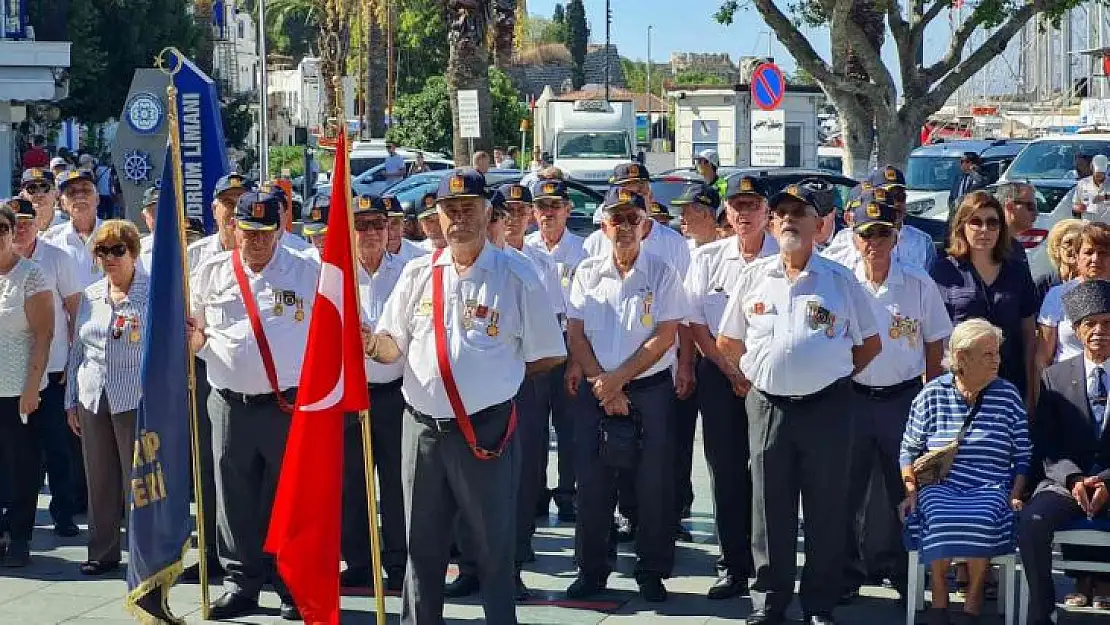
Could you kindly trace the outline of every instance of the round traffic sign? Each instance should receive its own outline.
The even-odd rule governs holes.
[[[751,95],[753,104],[760,109],[768,111],[777,109],[784,98],[786,87],[786,81],[780,69],[774,63],[763,63],[756,68],[752,75],[750,82]]]

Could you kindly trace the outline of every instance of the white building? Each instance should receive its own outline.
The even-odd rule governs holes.
[[[320,59],[315,57],[304,57],[295,69],[272,69],[267,72],[268,82],[269,116],[271,145],[298,145],[297,128],[311,135],[319,135],[325,121],[326,98],[323,91],[325,83],[321,78]],[[349,76],[344,79],[345,102],[344,107],[346,116],[349,120],[354,114],[354,78]]]
[[[257,31],[252,15],[239,9],[237,0],[223,0],[212,3],[214,38],[213,58],[214,78],[218,79],[228,91],[234,94],[257,92],[259,81],[259,63]]]

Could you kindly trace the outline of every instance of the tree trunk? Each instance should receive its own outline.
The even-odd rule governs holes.
[[[499,68],[503,69],[512,64],[514,38],[516,25],[516,0],[492,0],[493,5],[495,65]]]
[[[367,124],[371,137],[385,137],[385,127],[384,120],[386,112],[386,106],[387,54],[385,33],[376,19],[371,18],[368,37],[369,49],[369,65],[367,91]]]
[[[472,153],[469,146],[472,140],[474,150],[489,150],[492,145],[492,102],[489,85],[489,54],[486,44],[488,5],[488,0],[448,0],[448,33],[449,55],[446,78],[451,98],[453,133],[453,156],[456,163],[461,166],[471,162]],[[481,138],[468,139],[461,136],[457,94],[459,90],[476,90],[478,94],[480,129]]]
[[[878,160],[881,165],[890,164],[904,171],[911,151],[916,147],[919,130],[927,117],[904,119],[904,114],[878,112],[875,119]]]
[[[845,152],[844,164],[844,174],[850,177],[861,178],[867,174],[871,168],[870,159],[876,136],[872,112],[869,107],[860,106],[860,99],[851,95],[831,98],[834,105],[839,112],[842,138]]]

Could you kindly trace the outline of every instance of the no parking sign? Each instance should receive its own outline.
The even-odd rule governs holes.
[[[774,63],[763,63],[756,68],[751,77],[750,84],[752,103],[761,110],[768,111],[777,109],[783,100],[786,89],[786,81],[780,69]]]

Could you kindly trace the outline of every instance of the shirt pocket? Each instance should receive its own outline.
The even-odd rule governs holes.
[[[703,296],[702,303],[702,310],[708,326],[713,330],[715,335],[718,331],[722,317],[729,300],[729,296],[727,292],[714,290]]]
[[[752,293],[741,300],[742,309],[741,314],[745,317],[748,329],[746,339],[753,339],[770,338],[774,336],[776,325],[782,312],[777,305],[762,293]]]
[[[212,298],[206,304],[204,309],[205,321],[206,326],[216,329],[224,329],[238,321],[247,319],[246,310],[242,300],[238,297],[225,295]]]
[[[982,304],[978,297],[977,289],[973,286],[959,286],[946,289],[946,299],[957,317],[969,317],[981,315]]]

